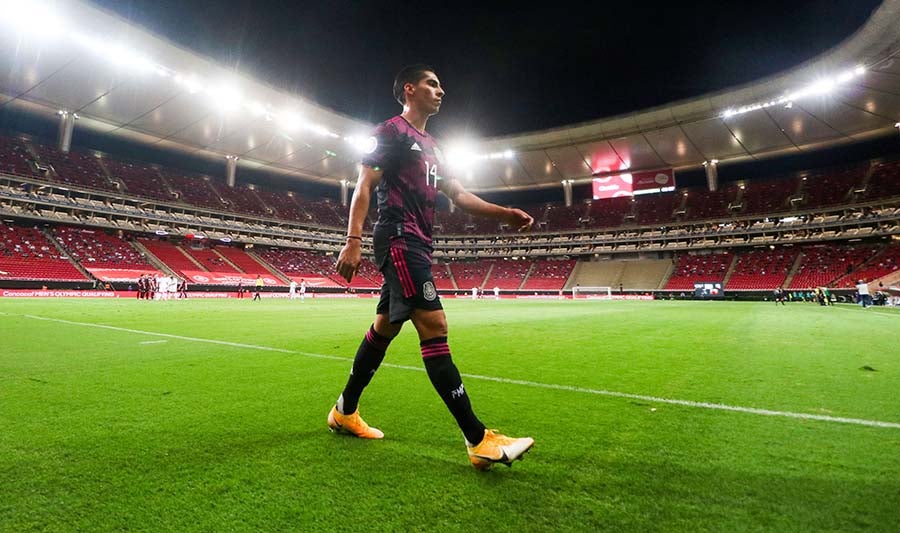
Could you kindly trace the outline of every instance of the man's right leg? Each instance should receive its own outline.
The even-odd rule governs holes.
[[[334,431],[343,431],[362,438],[380,439],[384,434],[378,429],[369,427],[358,415],[358,405],[361,394],[369,383],[383,360],[387,349],[391,341],[401,330],[402,324],[392,324],[387,314],[377,314],[374,322],[365,335],[357,351],[348,381],[345,387],[328,417],[328,425]]]

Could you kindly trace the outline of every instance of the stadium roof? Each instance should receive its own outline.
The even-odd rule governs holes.
[[[70,0],[49,4],[0,0],[4,17],[0,22],[0,104],[50,116],[61,110],[77,113],[80,126],[159,147],[224,160],[225,155],[240,156],[240,165],[332,184],[356,178],[358,158],[373,125],[341,114],[218,65],[89,4]],[[543,131],[487,139],[465,148],[444,139],[445,150],[457,165],[457,173],[470,188],[481,191],[559,186],[561,180],[588,181],[593,175],[624,170],[690,169],[712,159],[724,163],[809,151],[891,133],[900,115],[900,0],[885,0],[861,29],[832,50],[786,72],[739,87],[625,115]]]

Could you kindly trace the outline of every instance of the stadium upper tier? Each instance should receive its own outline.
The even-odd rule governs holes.
[[[52,118],[79,115],[78,126],[166,149],[208,157],[225,164],[225,156],[239,157],[237,165],[335,185],[356,178],[358,158],[374,125],[339,114],[178,47],[85,1],[66,0],[52,3],[12,2],[2,19],[4,39],[0,39],[0,94],[5,106]],[[900,114],[900,62],[894,59],[900,49],[900,0],[885,0],[856,33],[819,57],[787,71],[750,84],[651,109],[545,131],[474,141],[470,166],[458,170],[473,191],[559,186],[561,180],[588,181],[595,175],[623,171],[696,168],[708,161],[729,162],[803,152],[890,133]],[[49,154],[46,159],[67,178],[105,188],[105,179],[88,160]],[[193,197],[193,201],[224,201],[232,210],[266,212],[265,199],[215,190]],[[121,178],[131,192],[156,195],[179,191],[170,184],[129,185],[130,178]],[[5,168],[17,173],[26,171],[19,160],[10,160]],[[449,156],[453,139],[441,139]],[[769,209],[763,203],[750,209]]]
[[[628,227],[666,226],[690,222],[727,220],[757,215],[790,215],[835,206],[865,205],[872,202],[900,197],[900,161],[875,161],[811,171],[794,175],[731,182],[713,193],[701,187],[683,188],[672,192],[602,200],[579,201],[568,207],[556,202],[522,206],[534,216],[538,231],[557,232]],[[230,187],[219,179],[143,162],[126,161],[104,154],[74,151],[64,154],[43,144],[21,138],[0,137],[0,166],[8,175],[96,191],[106,196],[152,200],[164,210],[187,206],[223,213],[232,213],[275,222],[281,220],[299,224],[337,228],[346,227],[347,209],[328,199],[309,199],[293,191],[258,185]],[[493,235],[510,231],[503,224],[471,216],[459,210],[452,212],[441,209],[436,212],[435,231],[437,235]]]

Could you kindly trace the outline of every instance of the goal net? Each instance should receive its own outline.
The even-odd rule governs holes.
[[[588,299],[611,300],[612,298],[611,288],[607,286],[601,286],[587,287],[577,286],[572,288],[573,299]]]

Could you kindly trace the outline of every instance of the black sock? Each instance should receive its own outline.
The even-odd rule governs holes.
[[[373,324],[367,332],[357,351],[348,381],[337,403],[338,411],[344,414],[352,414],[357,410],[359,399],[364,389],[368,385],[376,371],[385,357],[385,353],[392,339],[381,335],[376,332]]]
[[[438,337],[424,341],[420,344],[424,363],[428,375],[434,387],[456,420],[466,439],[471,445],[477,445],[484,437],[485,427],[473,412],[469,398],[466,392],[457,368],[452,360],[446,337]]]

